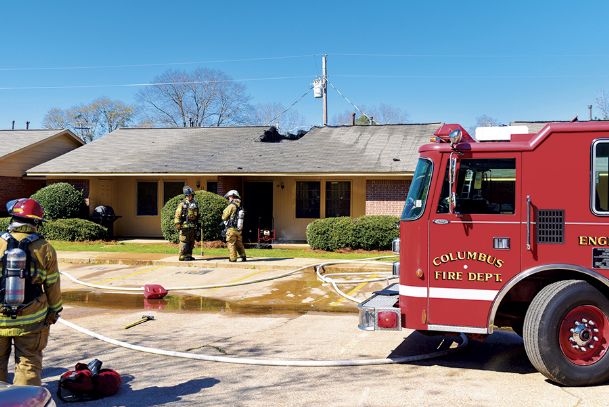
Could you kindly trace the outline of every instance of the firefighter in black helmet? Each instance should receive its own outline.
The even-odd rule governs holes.
[[[179,261],[190,261],[195,260],[192,254],[193,249],[199,228],[200,215],[198,205],[194,197],[194,193],[191,187],[185,186],[182,191],[185,197],[180,203],[176,209],[174,220],[175,225],[179,232],[179,239],[180,243],[179,250]]]

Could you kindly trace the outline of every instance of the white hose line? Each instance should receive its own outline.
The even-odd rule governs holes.
[[[370,359],[321,360],[304,360],[262,359],[219,356],[173,351],[131,344],[127,342],[121,341],[96,333],[64,319],[60,318],[58,322],[81,333],[114,345],[137,351],[166,356],[234,364],[253,365],[280,366],[313,367],[363,366],[408,363],[434,358],[445,356],[463,348],[468,345],[468,339],[464,334],[460,334],[461,340],[461,344],[455,348],[440,350],[420,355],[403,356],[394,358]]]
[[[165,287],[166,290],[171,291],[181,291],[190,290],[211,289],[238,286],[252,284],[284,278],[302,271],[308,268],[317,266],[319,263],[307,265],[277,276],[259,279],[240,282],[223,284],[196,286],[191,286]],[[77,284],[93,288],[105,290],[110,290],[116,292],[143,292],[145,287],[121,287],[102,285],[84,282],[64,271],[59,272],[64,275],[72,281]],[[321,263],[321,265],[325,265],[345,263],[360,263],[389,264],[392,263],[373,262],[368,260],[371,260],[396,256],[379,256],[381,257],[376,257],[358,260],[339,260],[331,262]]]

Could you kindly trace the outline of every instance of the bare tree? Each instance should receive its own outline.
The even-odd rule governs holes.
[[[482,115],[477,117],[476,119],[476,123],[475,127],[484,127],[501,126],[502,124],[496,119],[488,115],[484,114]]]
[[[601,114],[601,119],[604,120],[609,120],[609,96],[603,91],[605,90],[601,90],[600,96],[599,96],[595,99],[595,103],[596,107],[600,110]]]
[[[99,98],[92,102],[71,107],[67,109],[53,108],[48,111],[43,120],[43,126],[46,128],[66,128],[70,129],[79,136],[84,142],[88,143],[108,132],[129,124],[135,115],[135,108],[122,102],[105,98]]]
[[[408,123],[408,113],[404,110],[402,108],[383,103],[371,106],[359,105],[359,110],[356,114],[356,125],[400,124]],[[333,117],[333,123],[340,125],[348,125],[352,123],[352,112],[346,111]]]
[[[149,120],[168,127],[210,126],[218,126],[243,123],[246,118],[250,98],[246,93],[245,86],[235,82],[227,75],[221,71],[199,68],[192,72],[168,70],[154,79],[154,85],[141,90],[138,94],[138,99],[142,104]]]
[[[291,131],[298,127],[307,126],[305,117],[297,111],[292,109],[286,111],[285,106],[279,103],[267,103],[265,104],[258,104],[253,107],[249,115],[248,123],[255,125],[274,125],[282,133]]]

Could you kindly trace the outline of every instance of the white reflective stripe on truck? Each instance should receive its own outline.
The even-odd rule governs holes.
[[[448,288],[443,288],[433,287],[429,288],[429,296],[427,287],[412,286],[400,285],[399,291],[400,295],[418,298],[436,298],[447,299],[470,300],[476,300],[493,301],[497,295],[499,291],[497,290],[470,289]]]

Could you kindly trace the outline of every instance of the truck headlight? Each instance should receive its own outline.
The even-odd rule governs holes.
[[[392,250],[395,254],[399,254],[400,252],[400,238],[397,238],[392,241]]]

